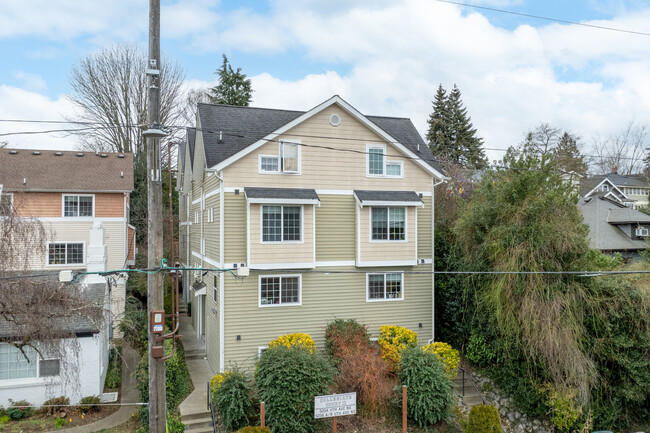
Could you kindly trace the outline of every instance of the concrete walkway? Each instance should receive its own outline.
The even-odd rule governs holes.
[[[139,393],[136,387],[136,371],[140,358],[138,352],[125,344],[123,347],[123,363],[121,377],[122,388],[121,403],[135,403],[140,401]],[[121,406],[119,410],[105,418],[92,423],[67,429],[63,429],[47,433],[91,433],[115,427],[129,421],[140,406],[135,405]]]
[[[182,337],[181,339],[185,353],[186,362],[194,387],[194,391],[179,405],[179,409],[182,419],[190,415],[207,412],[207,383],[214,374],[205,357],[205,343],[203,340],[196,338],[196,331],[192,328],[191,318],[186,316],[181,316],[180,331]]]

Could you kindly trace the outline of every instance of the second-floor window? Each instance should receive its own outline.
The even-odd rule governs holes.
[[[371,177],[403,177],[403,161],[390,161],[386,159],[386,148],[382,145],[367,145],[367,175]]]
[[[402,207],[373,207],[371,210],[372,217],[371,234],[371,239],[375,241],[406,241],[406,208]]]
[[[302,227],[301,220],[302,210],[301,206],[262,206],[262,242],[297,242],[301,241],[301,235]]]
[[[84,244],[81,242],[60,242],[48,244],[48,265],[59,265],[84,264]]]
[[[371,273],[367,275],[367,301],[399,300],[403,299],[403,273]]]
[[[259,172],[269,174],[279,174],[283,173],[288,174],[300,174],[300,142],[291,142],[282,140],[279,144],[278,155],[259,155]]]
[[[260,306],[300,305],[301,301],[301,276],[288,275],[286,276],[260,276],[259,285]]]
[[[63,217],[93,217],[93,196],[85,195],[63,195]]]

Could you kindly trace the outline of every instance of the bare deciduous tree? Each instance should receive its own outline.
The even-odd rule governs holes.
[[[606,138],[600,137],[595,137],[593,149],[594,155],[591,161],[591,165],[596,174],[607,174],[612,172],[613,168],[617,168],[620,175],[629,175],[639,173],[643,166],[645,154],[645,149],[648,145],[650,141],[649,130],[647,125],[636,125],[631,121],[622,132],[610,136]]]
[[[69,120],[89,123],[88,128],[81,128],[77,133],[83,149],[99,151],[131,152],[138,153],[144,150],[144,143],[141,126],[146,126],[148,91],[146,72],[148,66],[147,55],[143,50],[131,45],[114,45],[83,58],[72,69],[70,80],[72,91],[70,99],[77,108],[76,114]],[[163,147],[184,132],[178,126],[182,122],[184,110],[182,84],[184,77],[183,69],[178,62],[163,58],[160,67],[160,110],[162,127],[171,127],[168,131],[169,135],[160,143]]]

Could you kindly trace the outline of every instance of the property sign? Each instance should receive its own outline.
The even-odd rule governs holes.
[[[315,410],[314,415],[315,419],[333,417],[356,414],[356,392],[352,392],[353,393],[338,394],[315,397]]]

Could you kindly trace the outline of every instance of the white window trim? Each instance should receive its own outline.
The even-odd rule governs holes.
[[[280,166],[279,155],[258,154],[258,174],[281,174],[281,171],[279,170]],[[275,158],[277,161],[278,166],[278,170],[270,171],[272,170],[263,170],[262,167],[262,158]]]
[[[86,246],[86,241],[48,241],[46,244],[45,258],[47,267],[59,268],[62,267],[75,267],[82,266],[86,265],[86,255],[87,251]],[[78,244],[80,243],[82,244],[83,252],[83,263],[58,264],[49,264],[49,248],[50,244]]]
[[[260,244],[304,244],[304,205],[267,204],[269,205],[259,205],[260,219]],[[300,241],[286,241],[282,240],[278,241],[263,241],[263,206],[281,206],[281,225],[282,233],[281,231],[282,238],[284,229],[283,222],[284,214],[283,209],[285,206],[290,207],[300,207]]]
[[[404,206],[371,206],[373,207],[368,207],[369,211],[369,243],[388,243],[392,244],[397,243],[408,243],[408,207]],[[373,209],[378,207],[385,208],[402,208],[404,209],[405,237],[403,240],[392,240],[388,239],[384,240],[378,239],[373,239],[372,232],[372,219]],[[387,213],[388,232],[389,231],[388,235],[390,236],[390,210]]]
[[[636,236],[641,237],[648,237],[649,233],[649,229],[644,227],[637,227],[635,231]]]
[[[96,211],[95,213],[96,201],[95,194],[62,194],[61,201],[61,216],[64,218],[91,218],[95,217]],[[65,197],[92,197],[92,216],[65,216]]]
[[[366,177],[375,178],[404,178],[404,162],[397,160],[388,160],[387,151],[387,146],[384,144],[366,144]],[[370,170],[370,149],[382,149],[382,156],[383,154],[382,163],[382,174],[371,174],[369,170]],[[400,165],[400,175],[388,175],[386,169],[387,164],[396,164]]]
[[[366,273],[366,302],[388,302],[403,301],[405,298],[404,275],[403,271],[397,271],[395,272],[370,272]],[[384,295],[386,291],[386,274],[399,274],[401,277],[401,297],[399,298],[369,299],[369,279],[370,275],[384,275]]]
[[[263,351],[267,350],[270,347],[267,345],[265,346],[258,346],[258,359],[260,359],[262,355]]]
[[[298,306],[302,306],[302,274],[266,274],[264,275],[259,275],[258,280],[258,307],[263,308],[294,307]],[[297,277],[298,279],[298,303],[289,303],[269,304],[261,304],[261,294],[262,278],[280,278],[280,290],[282,286],[282,278]],[[280,293],[280,301],[282,296],[282,293]]]
[[[61,377],[61,366],[62,368],[61,358],[49,358],[41,359],[40,355],[35,351],[36,370],[35,368],[36,375],[32,377],[21,378],[7,379],[0,379],[0,388],[9,387],[14,384],[21,384],[27,386],[39,384],[43,383],[44,379],[50,381],[50,380]],[[51,376],[42,376],[41,373],[41,365],[40,365],[42,361],[52,361],[54,360],[59,361],[59,374]],[[31,363],[35,360],[30,360]],[[9,343],[2,343],[5,344]]]
[[[279,159],[279,169],[282,174],[287,175],[301,175],[301,152],[302,148],[300,140],[286,140],[284,139],[279,141],[278,157]],[[290,144],[296,145],[297,155],[297,171],[286,171],[282,168],[283,164],[283,156],[282,147],[285,143]]]

